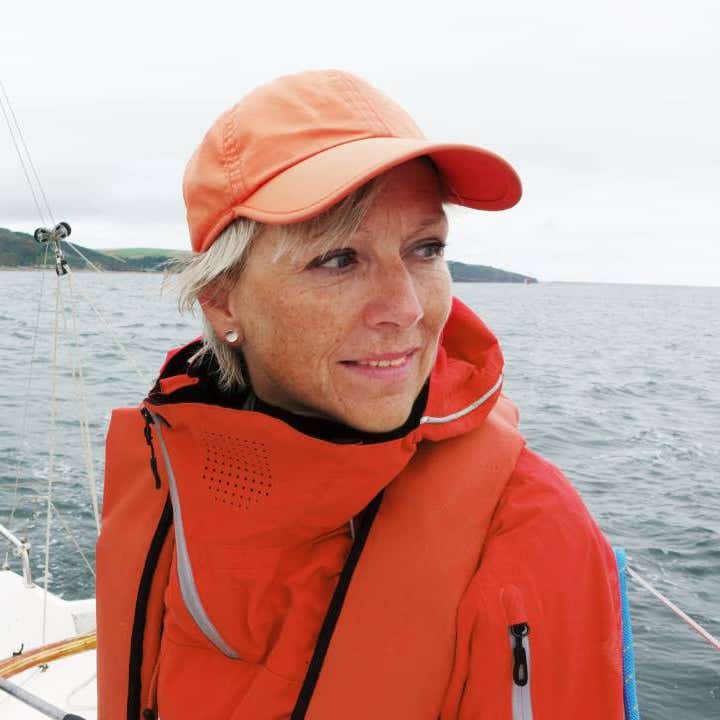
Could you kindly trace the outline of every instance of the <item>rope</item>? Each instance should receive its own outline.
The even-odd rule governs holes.
[[[95,579],[96,576],[95,571],[91,564],[84,553],[76,537],[73,533],[61,514],[55,503],[51,501],[52,507],[61,523],[72,541],[75,545],[78,552]]]
[[[92,300],[85,292],[79,284],[77,288],[83,298],[91,307],[100,321],[105,325],[115,343],[127,360],[144,386],[149,385],[149,379],[142,372],[112,327],[103,316]],[[73,272],[68,266],[68,275],[72,276]]]
[[[94,469],[94,461],[89,426],[89,418],[81,356],[79,351],[79,347],[73,291],[73,279],[70,273],[69,278],[69,287],[73,351],[72,353],[70,343],[67,344],[69,358],[68,359],[75,380],[76,390],[80,400],[80,426],[89,492],[96,525],[96,530],[99,535],[100,528],[100,519],[97,492],[97,487]]]
[[[67,698],[67,704],[73,703],[74,709],[87,710],[91,711],[96,709],[96,707],[91,705],[80,705],[76,702],[73,702],[73,697],[97,679],[97,673],[94,673],[68,693]]]
[[[16,132],[18,133],[27,152],[27,148],[25,142],[10,101],[4,86],[0,80],[0,89],[4,98],[4,103],[0,102],[0,106],[8,128],[14,146],[19,159],[35,205],[43,226],[50,224],[46,220],[37,195],[28,171],[26,163],[16,138]],[[15,122],[16,130],[14,130],[8,112],[4,109],[6,104],[12,117]],[[34,168],[30,158],[30,165]]]
[[[26,434],[27,420],[34,365],[36,357],[37,340],[39,333],[39,326],[46,273],[44,267],[41,272],[41,280],[39,297],[37,307],[36,316],[31,353],[31,359],[29,365],[28,378],[25,391],[25,402],[23,406],[23,413],[21,423],[21,437],[26,439]],[[9,530],[11,530],[18,504],[19,477],[19,473],[21,458],[19,454],[15,462],[14,475],[14,494],[12,507],[6,525]],[[49,248],[46,244],[43,262],[43,267],[47,262],[47,257]],[[8,556],[6,552],[5,564],[7,562]],[[27,441],[25,440],[25,447],[27,447]]]
[[[68,245],[72,249],[91,267],[98,273],[103,273],[104,271],[90,260],[80,251],[78,247],[65,238],[62,242]]]
[[[46,639],[48,586],[50,571],[49,561],[50,549],[50,536],[52,513],[52,492],[54,469],[56,418],[57,380],[57,352],[59,329],[60,303],[61,293],[60,276],[57,276],[55,294],[55,316],[53,346],[51,365],[52,388],[51,397],[50,426],[48,434],[49,440],[46,528],[45,537],[45,565],[42,622],[42,645]]]
[[[635,571],[631,567],[627,566],[627,572],[637,581],[657,598],[661,601],[712,645],[720,651],[720,641],[712,635],[656,589]]]

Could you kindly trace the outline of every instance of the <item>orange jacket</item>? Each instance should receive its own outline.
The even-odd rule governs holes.
[[[265,415],[203,401],[198,379],[179,371],[172,354],[143,408],[114,411],[108,436],[103,523],[97,551],[99,719],[151,717],[158,706],[162,720],[190,718],[355,718],[452,720],[581,717],[588,720],[623,719],[621,637],[617,570],[612,551],[575,491],[556,468],[523,446],[514,407],[501,393],[502,355],[495,337],[469,309],[456,300],[433,371],[425,413],[419,425],[402,437],[382,443],[345,445],[315,439]],[[347,523],[365,509],[352,541]]]

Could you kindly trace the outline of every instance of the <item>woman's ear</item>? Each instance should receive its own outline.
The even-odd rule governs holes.
[[[229,289],[223,285],[217,284],[200,293],[198,300],[204,314],[219,339],[231,345],[239,345],[242,341],[244,336],[240,319],[231,308],[229,301]]]

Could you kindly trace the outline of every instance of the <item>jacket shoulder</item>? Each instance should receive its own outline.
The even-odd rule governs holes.
[[[616,613],[619,622],[619,582],[613,549],[577,490],[557,466],[525,446],[520,454],[514,470],[496,507],[483,550],[478,575],[482,582],[501,586],[508,583],[522,585],[535,606],[559,616],[567,612],[580,613],[583,606],[590,622],[597,602],[604,602],[608,613]]]
[[[517,462],[496,508],[487,541],[493,542],[505,534],[529,532],[534,533],[542,532],[546,540],[558,543],[557,548],[567,544],[576,546],[580,537],[605,541],[602,533],[577,490],[557,466],[525,446],[518,457]]]
[[[619,720],[623,719],[622,638],[617,567],[612,549],[577,491],[557,467],[525,446],[496,507],[477,570],[459,605],[456,664],[445,700],[442,720],[471,716],[479,720],[514,717],[510,699],[526,693],[535,717],[582,717],[586,720]],[[514,660],[511,626],[528,626],[529,679],[525,691],[514,683],[512,671]]]

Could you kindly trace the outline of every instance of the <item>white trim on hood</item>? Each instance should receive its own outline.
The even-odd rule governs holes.
[[[503,379],[503,375],[501,372],[495,384],[490,390],[466,407],[456,412],[446,416],[440,417],[424,416],[420,419],[419,424],[438,424],[451,422],[462,417],[471,412],[480,406],[488,399],[495,394],[502,384]]]

